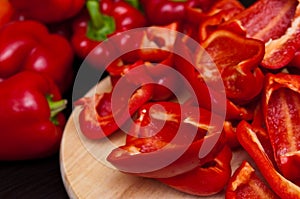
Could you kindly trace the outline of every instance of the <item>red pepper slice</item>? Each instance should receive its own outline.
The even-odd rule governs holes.
[[[124,124],[135,111],[142,105],[151,98],[153,86],[147,85],[140,88],[133,94],[129,100],[129,105],[127,101],[121,102],[120,100],[117,113],[112,111],[111,103],[112,93],[105,93],[100,95],[96,95],[92,97],[86,97],[82,98],[75,102],[75,106],[82,106],[83,108],[79,115],[79,121],[81,132],[87,137],[91,139],[100,139],[104,137],[108,136],[113,133],[120,128],[119,124],[120,125]],[[124,110],[129,110],[129,114],[126,114]],[[118,117],[118,125],[115,120]]]
[[[230,149],[225,146],[223,150],[219,153],[215,159],[201,166],[196,168],[193,170],[183,174],[169,178],[159,178],[158,180],[163,183],[177,190],[194,195],[201,196],[210,196],[219,192],[223,190],[229,180],[231,173],[231,168],[230,164],[232,153]]]
[[[294,57],[295,54],[300,47],[300,4],[298,4],[291,26],[287,29],[284,35],[283,35],[279,38],[266,43],[266,50],[264,58],[262,62],[262,66],[269,69],[277,69],[282,68],[288,64]]]
[[[205,57],[203,58],[200,53],[196,60],[197,66],[202,68],[202,78],[207,79],[207,81],[214,81],[215,75],[213,74],[221,73],[222,78],[224,83],[227,97],[236,104],[243,104],[250,101],[259,94],[262,88],[263,75],[258,66],[262,59],[264,54],[264,43],[258,40],[247,38],[225,30],[218,30],[209,35],[209,36],[202,44],[203,47],[211,57],[220,71],[205,71],[210,68],[201,62],[205,63]],[[209,76],[203,76],[209,73]],[[251,82],[251,87],[248,83]]]
[[[239,1],[235,0],[229,0],[231,1],[225,0],[222,0],[218,1],[214,4],[212,6],[208,12],[205,12],[205,19],[201,20],[198,21],[200,21],[199,30],[199,35],[200,41],[204,41],[211,33],[217,29],[219,25],[227,21],[233,17],[234,16],[241,12],[245,9],[244,7]]]
[[[257,198],[266,199],[275,199],[279,198],[263,181],[259,178],[255,172],[255,170],[247,161],[243,161],[239,168],[235,171],[228,184],[226,189],[226,193],[225,198],[232,199]]]
[[[296,185],[284,177],[278,172],[277,172],[268,156],[267,155],[255,132],[255,131],[251,125],[245,121],[241,121],[237,128],[237,133],[238,139],[243,147],[253,159],[258,167],[261,173],[272,189],[279,197],[284,198],[295,198],[295,199],[299,198],[300,187]]]
[[[145,177],[158,178],[162,178],[175,176],[191,170],[213,159],[224,146],[224,137],[222,133],[217,132],[214,127],[209,125],[211,113],[203,109],[185,107],[180,110],[180,105],[172,102],[161,102],[159,103],[153,103],[144,105],[139,111],[139,115],[135,122],[131,128],[125,145],[115,149],[110,153],[107,159],[118,169],[123,172]],[[211,144],[211,151],[199,151],[203,145]],[[194,114],[200,111],[200,118],[197,120],[197,115]],[[204,138],[205,133],[202,131],[209,132]]]
[[[66,106],[66,100],[61,99],[60,93],[54,82],[46,76],[44,76],[36,72],[28,71],[22,71],[0,83],[0,94],[1,98],[0,115],[0,123],[1,127],[0,140],[0,160],[19,160],[41,158],[54,154],[58,151],[65,123],[65,117],[61,112]]]
[[[239,14],[235,16],[228,21],[223,24],[225,26],[231,23],[236,23],[240,24],[245,31],[246,31],[247,37],[254,38],[258,39],[264,42],[268,42],[270,39],[274,39],[278,38],[285,33],[286,29],[290,26],[292,19],[295,13],[295,9],[297,5],[297,1],[295,0],[281,1],[283,0],[260,0],[257,1],[249,7]]]
[[[300,120],[299,116],[300,98],[300,76],[280,73],[275,75],[269,74],[266,79],[266,83],[264,93],[264,98],[263,105],[265,116],[265,121],[270,140],[272,144],[275,156],[275,159],[280,170],[287,179],[295,179],[300,178],[300,173],[299,169],[300,161],[300,133],[297,127]]]

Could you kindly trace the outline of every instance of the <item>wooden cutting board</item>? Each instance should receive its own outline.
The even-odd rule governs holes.
[[[175,190],[155,180],[138,177],[124,174],[115,169],[106,161],[106,157],[113,148],[123,144],[125,136],[120,132],[115,133],[110,138],[110,140],[102,140],[98,141],[86,139],[78,130],[77,132],[78,126],[77,117],[79,112],[79,108],[75,108],[67,123],[62,140],[60,152],[60,162],[62,178],[67,192],[71,198],[90,199],[100,198],[107,199],[113,198],[114,199],[120,198],[129,199],[142,199],[140,198],[154,199],[158,198],[163,199],[174,199],[178,198],[183,199],[202,198],[183,193]],[[247,154],[242,150],[234,152],[232,163],[232,170],[234,171],[244,159],[252,162]],[[87,95],[96,90],[99,93],[110,90],[111,87],[109,77],[100,82],[97,88],[93,88]],[[224,198],[224,192],[208,197],[202,197],[205,198],[213,198],[215,199]]]

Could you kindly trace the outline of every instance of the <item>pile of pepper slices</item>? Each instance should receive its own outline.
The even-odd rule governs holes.
[[[259,0],[246,7],[238,0],[184,0],[180,1],[164,0],[69,0],[63,1],[43,0],[0,0],[0,15],[0,119],[2,129],[0,135],[0,160],[16,160],[46,157],[58,151],[66,116],[62,111],[66,106],[66,101],[61,98],[67,96],[72,86],[77,71],[76,64],[88,56],[90,64],[97,69],[108,71],[113,88],[119,80],[128,74],[127,83],[133,85],[142,80],[131,76],[130,70],[142,65],[146,66],[142,77],[157,83],[141,85],[131,96],[128,101],[120,101],[120,110],[127,108],[130,114],[112,112],[112,93],[101,93],[91,97],[84,97],[76,101],[76,105],[82,107],[79,119],[81,130],[88,139],[100,139],[120,130],[113,116],[119,116],[124,125],[130,118],[134,121],[124,145],[112,151],[106,159],[122,172],[155,179],[185,193],[202,196],[208,196],[224,191],[227,198],[300,198],[300,69],[300,6],[298,0]],[[225,87],[226,99],[226,115],[222,130],[216,132],[210,122],[211,115],[219,115],[211,109],[213,102],[218,107],[218,99],[211,100],[210,92],[207,86],[214,85],[214,73],[210,73],[209,78],[198,72],[195,67],[181,57],[171,53],[176,41],[154,31],[146,37],[154,38],[156,45],[168,50],[137,50],[123,55],[106,67],[105,60],[113,53],[126,49],[126,45],[143,46],[143,41],[136,38],[120,38],[119,42],[98,46],[109,38],[121,32],[140,27],[161,27],[180,32],[194,39],[205,49],[216,65]],[[165,87],[179,88],[177,77],[169,76],[163,66],[167,65],[182,74],[192,87],[197,97],[197,102],[188,100],[185,104],[175,103],[173,90]],[[145,165],[161,160],[183,148],[187,148],[181,156],[167,166],[151,172],[130,172],[135,169],[141,171]],[[252,158],[261,175],[254,168],[249,162],[244,161],[236,171],[232,171],[230,164],[232,152],[243,147]],[[218,137],[217,142],[206,156],[199,157],[199,151],[204,142]],[[185,54],[198,63],[201,52],[197,51],[192,54]],[[185,135],[175,135],[180,127],[185,131]],[[200,118],[193,117],[194,111],[201,112]],[[181,41],[183,51],[190,46]],[[162,128],[158,128],[163,120],[164,124]],[[186,146],[187,139],[192,141]]]

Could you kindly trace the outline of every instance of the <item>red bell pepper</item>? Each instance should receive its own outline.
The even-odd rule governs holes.
[[[12,18],[14,14],[14,12],[15,12],[13,7],[9,1],[10,0],[0,0],[0,27],[5,24],[9,22]]]
[[[267,182],[270,186],[270,187],[279,197],[284,198],[299,199],[300,187],[295,184],[287,179],[278,172],[275,168],[265,151],[262,145],[255,132],[255,130],[250,124],[245,121],[241,121],[237,128],[237,136],[239,141],[243,147],[253,159],[261,173]]]
[[[177,190],[194,195],[201,196],[210,196],[217,193],[221,192],[229,181],[231,174],[231,168],[230,164],[232,153],[230,149],[226,145],[215,159],[203,165],[198,167],[193,170],[183,174],[169,178],[159,178],[158,180],[163,183]]]
[[[92,50],[97,60],[97,65],[101,65],[101,60],[106,58],[110,55],[118,51],[113,45],[108,47],[102,48],[98,44],[106,39],[110,36],[119,32],[131,29],[145,26],[146,22],[145,18],[141,12],[135,8],[125,1],[107,0],[100,1],[96,0],[87,0],[87,10],[83,10],[81,14],[74,20],[73,27],[74,33],[71,40],[76,54],[81,58],[85,58]],[[96,48],[94,47],[99,46]]]
[[[161,178],[172,177],[192,170],[199,166],[204,164],[214,159],[219,152],[224,147],[225,141],[224,133],[218,131],[216,124],[220,124],[220,121],[212,124],[210,124],[211,113],[209,111],[195,107],[182,107],[178,103],[170,102],[158,102],[156,103],[146,104],[142,106],[135,121],[130,127],[125,145],[115,149],[108,155],[107,160],[118,169],[123,172],[140,176],[154,178]],[[202,146],[206,149],[201,148]]]
[[[49,23],[62,21],[70,18],[74,16],[79,13],[82,8],[84,7],[85,1],[83,0],[63,0],[65,1],[46,0],[42,1],[38,0],[31,0],[27,1],[17,0],[9,0],[13,7],[19,12],[27,19],[37,20],[44,23]]]
[[[230,199],[241,199],[248,198],[275,199],[279,199],[279,197],[260,179],[255,172],[255,170],[247,161],[243,161],[239,168],[235,171],[228,184],[226,189],[226,193],[225,198]]]
[[[45,157],[57,152],[59,148],[63,130],[65,123],[64,115],[60,112],[66,107],[66,100],[61,99],[59,91],[57,87],[52,80],[35,72],[25,71],[17,74],[0,83],[0,95],[1,99],[0,114],[1,127],[0,140],[0,160],[19,160]]]
[[[45,26],[38,22],[25,20],[27,21],[15,21],[3,26],[0,30],[0,78],[7,78],[21,71],[26,70],[36,71],[45,74],[52,78],[59,87],[62,92],[66,91],[72,83],[73,73],[72,65],[73,61],[73,53],[72,48],[68,41],[60,35],[50,34]]]
[[[300,133],[297,127],[300,121],[299,115],[300,97],[300,76],[281,73],[275,75],[269,74],[266,79],[263,98],[263,109],[266,127],[273,149],[276,162],[280,170],[285,177],[292,180],[300,178],[300,173],[299,169],[300,163]]]
[[[174,22],[189,22],[197,20],[201,20],[201,18],[198,18],[198,14],[195,19],[191,13],[190,15],[189,9],[200,10],[206,12],[217,0],[140,0],[142,9],[145,13],[147,19],[151,25],[167,25]]]

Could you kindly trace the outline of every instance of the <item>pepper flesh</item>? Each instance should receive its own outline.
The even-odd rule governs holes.
[[[247,161],[243,161],[239,168],[235,171],[228,184],[226,190],[225,198],[232,199],[254,198],[259,199],[278,199],[279,197],[259,178],[255,172],[255,170]]]
[[[268,75],[266,80],[263,103],[265,116],[265,121],[269,137],[274,151],[274,155],[277,165],[285,177],[292,180],[300,177],[300,173],[298,168],[300,164],[300,134],[298,130],[299,118],[300,96],[300,77],[296,75],[292,75],[280,73],[275,75]]]

